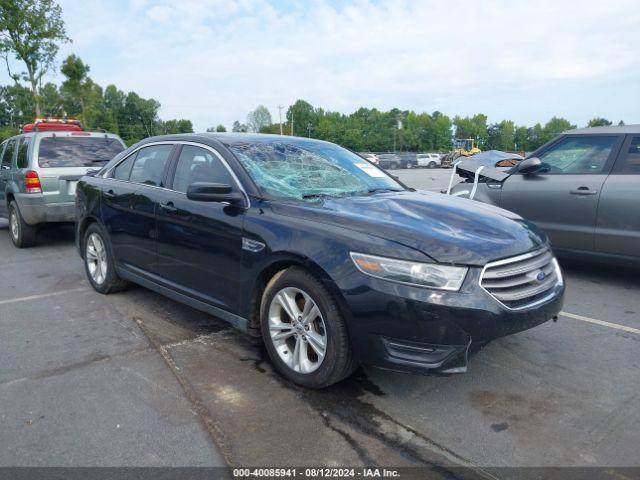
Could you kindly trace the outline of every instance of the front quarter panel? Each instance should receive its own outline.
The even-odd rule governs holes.
[[[497,183],[492,183],[490,187],[488,183],[483,182],[478,184],[475,195],[473,199],[481,202],[496,206],[500,206],[501,198],[501,184]],[[450,194],[456,196],[463,198],[469,198],[471,191],[473,187],[473,183],[461,182],[453,187]]]
[[[389,240],[333,225],[317,222],[299,215],[299,210],[290,209],[285,205],[280,204],[275,207],[269,202],[262,200],[248,210],[245,217],[244,234],[246,238],[265,244],[265,248],[258,252],[243,251],[243,269],[247,274],[246,300],[250,297],[253,281],[264,269],[277,262],[295,259],[319,268],[333,284],[334,289],[344,285],[347,278],[357,271],[349,256],[350,251],[354,251],[383,256],[408,259],[425,262],[431,261],[423,253]],[[240,304],[249,305],[249,301],[245,301]],[[245,310],[244,317],[249,314]]]
[[[95,177],[83,177],[78,184],[76,194],[76,247],[82,257],[81,245],[82,239],[81,237],[89,221],[100,221],[100,208],[101,190],[98,181]]]

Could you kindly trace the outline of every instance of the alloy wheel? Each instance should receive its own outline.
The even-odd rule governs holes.
[[[19,237],[19,224],[16,211],[12,208],[10,215],[9,224],[10,222],[10,228],[11,234],[14,240],[17,241]]]
[[[325,357],[327,345],[327,332],[323,317],[317,304],[309,294],[298,288],[287,287],[280,290],[271,301],[268,314],[269,330],[271,341],[280,358],[289,368],[298,373],[307,374],[311,373],[319,368]]]
[[[95,233],[91,233],[86,242],[86,247],[85,256],[89,273],[94,282],[99,285],[103,284],[106,278],[108,265],[107,260],[107,254],[104,242],[100,236]]]

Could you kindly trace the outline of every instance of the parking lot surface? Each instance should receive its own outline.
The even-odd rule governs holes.
[[[217,319],[138,287],[106,297],[94,292],[85,279],[83,265],[74,248],[72,227],[42,229],[36,248],[16,250],[9,240],[6,222],[0,220],[0,366],[0,465],[280,465],[317,465],[472,466],[480,476],[487,476],[486,466],[638,466],[640,438],[640,277],[637,272],[562,261],[567,281],[566,303],[559,320],[495,341],[472,358],[467,374],[450,376],[416,376],[363,368],[352,378],[322,391],[307,391],[284,381],[273,372],[262,346]],[[450,170],[413,170],[392,171],[411,187],[435,191],[446,187]]]

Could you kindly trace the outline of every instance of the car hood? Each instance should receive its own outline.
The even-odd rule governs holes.
[[[514,213],[486,204],[456,197],[428,192],[411,192],[407,191],[361,196],[330,198],[316,204],[294,205],[279,205],[278,212],[287,215],[302,216],[307,219],[369,234],[402,244],[420,251],[438,262],[481,266],[491,261],[527,252],[546,243],[546,237],[537,228]]]

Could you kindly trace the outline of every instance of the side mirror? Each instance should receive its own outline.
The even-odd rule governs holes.
[[[542,161],[537,157],[530,157],[520,162],[517,167],[517,172],[525,175],[529,175],[533,174],[537,172],[541,169],[542,165]]]
[[[244,197],[238,192],[233,190],[233,189],[230,185],[226,184],[203,182],[196,182],[188,186],[187,193],[187,198],[194,201],[213,202],[227,202],[233,205],[238,205],[244,203]]]

